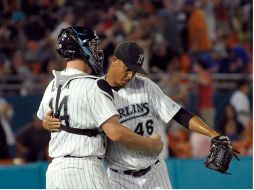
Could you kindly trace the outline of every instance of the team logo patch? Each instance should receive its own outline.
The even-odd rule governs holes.
[[[144,54],[140,54],[138,60],[137,59],[137,64],[142,65],[144,60]]]

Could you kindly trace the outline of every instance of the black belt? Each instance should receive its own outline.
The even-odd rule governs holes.
[[[138,170],[127,170],[123,171],[123,174],[128,175],[132,175],[134,177],[140,177],[144,175],[150,171],[152,166],[150,166],[144,169]],[[111,170],[115,172],[120,173],[120,171],[113,169],[110,168]],[[158,163],[161,161],[157,160],[154,165],[158,164]]]
[[[67,155],[63,157],[66,158],[88,158],[90,156],[79,156],[81,157],[77,156],[73,156]],[[104,158],[96,157],[100,160],[102,160]]]

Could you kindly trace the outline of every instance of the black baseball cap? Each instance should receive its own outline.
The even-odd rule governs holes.
[[[143,49],[134,42],[126,41],[122,41],[124,42],[119,43],[115,49],[113,56],[117,57],[119,59],[131,70],[135,72],[147,75],[147,73],[143,70],[142,66],[144,61],[144,53]]]

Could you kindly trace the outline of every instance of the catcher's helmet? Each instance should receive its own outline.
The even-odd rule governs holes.
[[[98,47],[99,39],[95,32],[90,29],[91,28],[78,26],[76,27],[69,27],[61,30],[58,36],[58,44],[59,46],[57,50],[60,56],[69,61],[77,58],[84,59],[86,60],[95,73],[95,74],[99,75],[102,73],[103,65],[103,52],[102,50],[98,50]]]

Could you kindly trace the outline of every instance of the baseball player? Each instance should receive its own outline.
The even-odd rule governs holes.
[[[122,124],[127,126],[136,133],[146,136],[159,133],[159,120],[167,123],[172,119],[178,122],[185,127],[213,138],[219,134],[209,128],[196,116],[187,111],[164,94],[156,84],[149,79],[144,77],[135,75],[137,73],[146,74],[142,67],[144,56],[144,52],[136,43],[130,42],[122,42],[116,47],[110,67],[105,78],[112,87],[115,97],[114,101],[119,113],[119,119]],[[152,155],[146,152],[137,150],[109,141],[106,154],[106,160],[109,166],[108,171],[109,178],[111,183],[114,188],[131,188],[135,189],[140,188],[172,188],[168,176],[167,168],[164,160],[157,156]]]
[[[121,42],[116,48],[108,71],[105,78],[112,88],[114,96],[114,102],[119,113],[119,119],[121,123],[129,128],[136,133],[145,136],[149,136],[154,134],[158,134],[159,128],[159,119],[166,123],[173,119],[185,127],[197,132],[213,138],[219,136],[217,132],[211,129],[200,119],[186,110],[178,104],[165,95],[156,84],[149,79],[144,77],[135,75],[137,73],[146,74],[142,67],[144,56],[144,51],[136,43],[130,42]],[[108,167],[108,174],[110,182],[114,188],[120,189],[125,188],[135,189],[142,188],[172,188],[168,177],[168,173],[165,161],[158,156],[153,155],[145,151],[137,150],[109,140],[106,153],[106,160]],[[49,129],[49,124],[50,117],[45,122],[45,128]]]
[[[158,155],[162,148],[162,143],[159,136],[145,137],[136,134],[127,128],[121,125],[118,120],[118,113],[113,102],[113,94],[111,89],[106,81],[85,73],[91,68],[95,74],[99,74],[102,69],[103,54],[98,49],[98,37],[91,29],[83,27],[69,27],[61,31],[58,37],[58,41],[59,47],[57,51],[61,56],[67,60],[67,66],[62,72],[53,71],[55,78],[51,81],[46,89],[37,114],[38,118],[43,119],[45,115],[49,110],[53,111],[53,116],[61,121],[59,131],[51,133],[51,139],[49,145],[49,156],[53,158],[52,163],[49,164],[46,175],[46,184],[47,188],[72,188],[110,188],[110,186],[102,160],[105,154],[105,139],[102,131],[106,134],[109,139],[113,141],[136,149],[145,150],[152,154]]]

